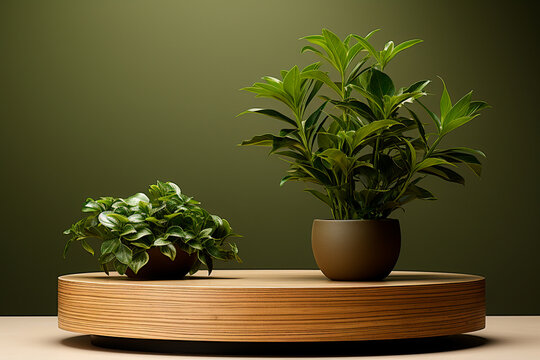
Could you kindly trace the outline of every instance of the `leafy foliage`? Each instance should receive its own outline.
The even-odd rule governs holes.
[[[98,261],[102,270],[108,274],[109,270],[114,269],[123,275],[129,267],[135,274],[150,260],[146,250],[155,247],[172,260],[176,257],[177,247],[190,254],[197,253],[198,259],[189,274],[195,273],[201,265],[205,265],[210,275],[213,268],[213,259],[241,261],[235,244],[227,241],[230,236],[239,236],[234,234],[227,220],[211,214],[199,206],[199,202],[181,193],[180,189],[175,183],[158,181],[156,185],[150,185],[149,196],[139,193],[125,199],[109,197],[102,197],[97,200],[88,198],[83,205],[82,212],[89,215],[74,224],[63,233],[71,236],[64,249],[64,259],[72,242],[79,242],[86,251],[94,256],[94,250],[85,239],[94,238],[102,240]]]
[[[489,106],[483,101],[472,101],[470,92],[453,105],[445,85],[440,104],[440,116],[429,110],[419,99],[427,94],[424,90],[431,81],[423,80],[397,89],[389,75],[383,70],[398,53],[422,41],[417,39],[406,41],[396,46],[391,40],[378,52],[368,40],[377,30],[371,32],[364,37],[352,33],[343,40],[327,29],[323,29],[322,34],[303,37],[311,44],[303,47],[301,51],[313,53],[334,69],[340,77],[337,81],[332,80],[327,72],[321,70],[321,63],[314,63],[300,70],[297,66],[280,73],[282,79],[266,76],[263,80],[243,89],[262,97],[272,98],[286,105],[292,114],[288,115],[273,109],[253,108],[240,114],[253,113],[268,116],[288,124],[277,134],[265,134],[243,141],[241,145],[270,146],[272,152],[291,164],[287,174],[281,181],[281,186],[288,181],[301,181],[318,185],[320,189],[305,189],[329,206],[335,219],[373,219],[386,218],[395,210],[415,199],[434,200],[435,196],[428,190],[419,186],[419,182],[429,174],[447,181],[464,184],[464,177],[458,173],[456,164],[464,164],[480,176],[481,170],[480,157],[486,156],[480,151],[462,147],[439,150],[438,145],[445,136],[478,116],[478,112]],[[409,105],[418,102],[435,124],[436,133],[428,135],[418,115]],[[336,95],[332,98],[317,94],[323,86]],[[320,101],[310,113],[307,109],[315,98]]]

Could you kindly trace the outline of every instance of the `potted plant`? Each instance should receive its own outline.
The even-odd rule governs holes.
[[[330,208],[334,220],[314,220],[312,231],[312,246],[317,264],[328,278],[336,280],[373,280],[385,278],[395,266],[400,250],[400,230],[398,220],[388,218],[392,213],[414,199],[432,200],[436,197],[419,183],[427,176],[434,176],[451,182],[464,184],[464,179],[459,173],[456,165],[463,164],[479,175],[481,170],[479,158],[485,156],[481,151],[463,147],[440,149],[440,143],[450,133],[478,116],[478,112],[488,106],[485,102],[471,100],[472,91],[453,104],[445,85],[440,102],[439,116],[429,109],[419,99],[427,94],[424,90],[430,81],[422,80],[405,87],[396,88],[385,67],[400,52],[422,41],[410,40],[397,45],[390,41],[378,52],[369,41],[375,30],[364,37],[352,34],[342,40],[329,30],[323,29],[322,34],[303,37],[312,45],[304,46],[301,52],[313,52],[332,68],[338,77],[335,82],[317,61],[301,70],[296,65],[287,71],[281,71],[281,78],[265,76],[263,80],[243,89],[262,97],[278,100],[290,110],[288,115],[273,109],[253,108],[242,113],[254,113],[272,117],[287,125],[277,134],[264,134],[245,141],[240,145],[271,146],[271,154],[276,154],[289,163],[289,168],[280,185],[290,181],[301,181],[317,185],[319,189],[305,189]],[[415,102],[423,109],[435,126],[435,132],[428,134],[416,111],[411,107]],[[322,87],[330,96],[318,95]],[[320,102],[313,106],[315,99]]]
[[[84,203],[82,209],[88,216],[75,223],[63,233],[71,236],[64,249],[64,258],[72,242],[79,242],[86,251],[94,256],[94,250],[85,239],[94,238],[101,240],[100,255],[98,259],[101,269],[109,275],[109,270],[114,269],[121,275],[126,274],[130,278],[145,279],[183,278],[187,273],[194,274],[202,264],[207,267],[209,275],[212,271],[214,259],[225,260],[233,259],[239,261],[238,250],[235,244],[227,241],[228,237],[235,236],[228,222],[216,215],[212,215],[199,206],[199,202],[181,193],[180,189],[175,183],[158,181],[156,185],[150,185],[149,196],[142,193],[138,193],[125,199],[112,197],[102,197],[97,200],[89,198]]]

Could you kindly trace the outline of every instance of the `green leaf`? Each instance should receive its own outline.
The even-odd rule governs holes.
[[[400,44],[395,47],[393,53],[397,54],[398,53],[418,43],[420,43],[424,41],[420,39],[413,39],[404,42]]]
[[[379,52],[375,50],[375,49],[367,40],[367,38],[364,38],[358,35],[353,35],[354,38],[361,44],[364,49],[368,51],[368,52],[376,61],[380,63],[381,58],[380,60]],[[373,32],[368,35],[371,36]]]
[[[348,101],[332,101],[332,104],[341,109],[347,109],[351,111],[361,117],[371,122],[376,120],[372,111],[367,104],[360,101],[354,100],[349,99]]]
[[[373,134],[382,129],[388,128],[397,125],[401,125],[398,121],[392,120],[387,119],[385,120],[380,120],[374,121],[362,127],[356,131],[354,138],[354,142],[353,144],[355,148],[359,146],[367,137]]]
[[[138,240],[146,236],[148,236],[153,235],[150,229],[146,228],[142,228],[138,230],[137,229],[136,233],[130,236],[126,236],[125,239],[129,241],[133,241]]]
[[[355,85],[351,85],[351,87],[357,91],[363,96],[367,99],[371,106],[371,109],[374,114],[378,112],[380,116],[384,116],[383,100],[376,97],[371,93],[362,87]],[[374,109],[372,108],[375,107]]]
[[[339,147],[339,143],[340,139],[335,134],[324,132],[319,132],[317,135],[318,144],[321,149],[333,148],[334,147]]]
[[[309,52],[313,52],[320,56],[323,56],[322,52],[321,52],[315,48],[311,46],[307,45],[308,46],[304,46],[301,50],[301,53]]]
[[[172,226],[167,229],[166,234],[169,236],[180,238],[185,238],[186,236],[186,235],[183,229],[179,226]]]
[[[348,174],[350,168],[351,162],[348,160],[347,155],[338,149],[334,149],[330,148],[325,150],[319,154],[319,156],[330,162],[334,166],[338,167],[343,173]]]
[[[464,185],[466,180],[460,175],[456,172],[443,166],[432,166],[422,169],[420,172],[433,175],[447,181],[457,183]]]
[[[319,91],[323,84],[323,82],[322,81],[318,81],[310,80],[312,81],[312,85],[311,90],[305,100],[304,103],[303,107],[305,108],[310,104],[312,100]],[[306,81],[305,79],[301,81]]]
[[[170,240],[167,240],[167,236],[163,237],[159,237],[154,240],[153,245],[154,246],[163,246],[168,245],[172,243]]]
[[[362,70],[362,66],[366,63],[370,56],[366,56],[360,60],[353,68],[349,74],[347,78],[345,83],[346,85],[350,84],[359,76],[365,71],[366,71],[370,68],[366,68]],[[355,47],[357,46],[361,46],[361,44],[356,44]]]
[[[134,255],[131,262],[129,266],[133,271],[136,275],[140,269],[145,265],[146,265],[149,260],[149,256],[147,252],[145,250]]]
[[[161,219],[155,218],[157,217],[150,216],[145,218],[145,221],[150,222],[154,224],[162,227],[163,225],[164,227],[167,222],[167,220]]]
[[[206,252],[199,252],[198,255],[199,261],[205,265],[207,267],[208,271],[208,275],[210,275],[213,270],[213,261],[211,256]]]
[[[371,69],[363,73],[359,78],[360,82],[366,90],[374,96],[379,99],[383,99],[384,95],[391,96],[395,94],[395,88],[393,82],[389,76],[383,72],[376,69]]]
[[[99,203],[96,202],[89,198],[83,206],[82,211],[83,212],[87,213],[88,212],[93,213],[100,212],[103,210]]]
[[[313,112],[308,118],[305,123],[305,129],[309,129],[315,125],[319,119],[322,112],[327,103],[325,100],[322,105]]]
[[[256,113],[265,115],[285,122],[292,125],[296,127],[297,126],[296,122],[292,119],[275,110],[269,109],[256,108],[252,108],[241,113],[238,116],[248,113]]]
[[[326,41],[327,45],[331,52],[332,57],[335,61],[336,67],[340,72],[344,71],[347,61],[347,51],[344,45],[337,35],[327,29],[323,29],[322,33]]]
[[[67,253],[67,252],[72,243],[75,241],[75,238],[71,238],[73,239],[68,240],[65,246],[64,247],[63,253],[63,257],[65,260]]]
[[[446,121],[444,125],[442,130],[441,135],[446,134],[467,123],[480,115],[478,113],[477,115],[471,116],[466,116],[451,120],[452,121]]]
[[[441,77],[441,80],[443,84],[443,93],[440,100],[440,110],[441,118],[444,123],[444,119],[452,107],[452,103],[448,92],[445,83],[443,79]]]
[[[119,223],[128,223],[129,221],[129,219],[127,217],[120,214],[114,213],[110,213],[106,215],[110,218],[113,218],[117,220],[118,220]]]
[[[80,242],[82,246],[84,249],[85,250],[92,255],[94,255],[94,251],[92,247],[83,239],[84,240],[80,240]]]
[[[138,206],[141,201],[148,203],[150,202],[149,198],[144,194],[142,193],[138,193],[136,194],[131,196],[124,200],[130,206]]]
[[[131,242],[130,245],[144,249],[150,249],[151,247],[152,246],[144,242],[133,241],[135,242]]]
[[[270,153],[274,153],[278,150],[284,148],[288,148],[292,150],[296,150],[305,151],[305,149],[300,142],[294,139],[287,137],[282,137],[274,136],[273,139],[272,145],[272,149]]]
[[[214,258],[221,260],[226,260],[227,258],[227,254],[216,246],[210,245],[211,246],[207,246],[206,249],[207,253]],[[208,266],[208,261],[206,261],[207,263]]]
[[[486,157],[485,153],[479,150],[469,148],[465,147],[457,147],[448,149],[444,150],[439,151],[443,153],[448,152],[459,152],[467,154],[470,154],[475,156]]]
[[[212,228],[205,228],[199,232],[199,237],[202,238],[208,237],[212,234],[213,230]]]
[[[99,257],[98,262],[101,264],[105,264],[110,262],[114,260],[115,259],[115,255],[112,253],[106,253],[108,254],[103,254]]]
[[[131,234],[137,233],[137,231],[134,226],[130,224],[126,224],[122,230],[122,234],[121,232],[120,236],[125,236]]]
[[[470,104],[471,103],[472,91],[465,95],[455,104],[452,107],[448,112],[445,117],[441,117],[442,124],[444,129],[448,123],[453,121],[455,119],[462,117],[467,116]]]
[[[172,244],[168,244],[164,246],[161,246],[160,249],[161,253],[165,255],[171,259],[173,262],[176,256],[176,249],[174,245]]]
[[[405,144],[406,144],[407,148],[408,159],[411,170],[412,169],[411,173],[412,172],[418,171],[417,168],[422,162],[417,165],[416,162],[417,161],[416,150],[413,146],[408,140],[404,139],[403,140]]]
[[[300,71],[296,65],[290,70],[289,70],[283,80],[283,87],[287,94],[293,98],[295,104],[297,103],[300,97]]]
[[[263,135],[255,136],[250,140],[246,140],[241,143],[242,146],[252,145],[263,146],[271,146],[273,143],[274,135],[270,134],[265,134]]]
[[[310,78],[315,79],[321,81],[333,90],[339,95],[342,96],[342,94],[341,90],[329,77],[326,73],[319,70],[309,70],[311,71],[306,71],[301,73],[301,78]]]
[[[115,261],[114,262],[114,267],[117,272],[121,275],[124,275],[128,267],[128,265],[121,262],[117,260]]]
[[[423,89],[431,82],[428,80],[423,80],[416,82],[408,87],[409,88],[404,89],[403,93],[412,93],[418,91],[423,91]]]
[[[425,130],[423,125],[419,119],[417,115],[417,114],[407,107],[406,108],[415,122],[421,137],[423,144],[426,145],[427,143],[426,135],[425,134]]]
[[[331,208],[333,207],[333,205],[328,195],[326,195],[316,190],[312,189],[305,189],[304,191],[308,192],[315,196],[317,198],[322,201],[326,204]]]
[[[135,213],[137,214],[133,214],[128,217],[129,222],[134,223],[141,223],[145,221],[145,216],[144,216],[141,214]],[[142,210],[146,213],[149,213],[150,209],[147,205],[143,205],[144,210]]]
[[[101,253],[102,255],[115,252],[121,244],[121,242],[119,238],[115,238],[103,242],[101,245]]]
[[[194,239],[187,241],[187,245],[192,248],[198,250],[204,250],[204,247],[202,243],[195,239]]]
[[[386,58],[385,61],[385,65],[392,59],[400,52],[418,43],[423,42],[423,40],[417,39],[413,39],[404,42],[394,47],[390,53]]]
[[[431,118],[434,122],[439,132],[442,130],[442,125],[441,121],[437,115],[435,114],[430,110],[419,100],[416,101],[421,105]]]
[[[116,257],[117,260],[123,264],[127,265],[131,262],[132,258],[132,250],[124,244],[120,244],[114,253]]]
[[[283,177],[280,181],[280,186],[282,186],[288,181],[293,180],[297,180],[298,178],[291,175],[287,175]]]
[[[363,45],[360,43],[358,43],[354,45],[347,51],[347,55],[345,60],[345,64],[344,68],[346,69],[350,64],[354,58],[358,55],[358,53],[364,49]],[[354,79],[354,73],[359,71],[359,68],[367,61],[368,57],[367,57],[363,59],[358,63],[357,63],[349,75],[348,80],[347,78],[346,84],[350,83],[351,79]],[[352,76],[350,75],[353,74]]]
[[[490,107],[486,102],[482,101],[471,101],[469,105],[468,111],[467,111],[466,115],[470,116],[477,112]]]
[[[486,157],[484,153],[478,150],[476,150],[465,148],[454,148],[440,151],[434,151],[433,155],[442,158],[452,163],[463,163],[473,171],[477,176],[481,175],[482,168],[481,163],[476,156]]]
[[[397,200],[399,207],[415,199],[430,200],[436,200],[436,198],[431,192],[426,189],[420,187],[413,183],[409,184],[405,193]]]
[[[109,216],[113,213],[110,211],[103,211],[105,212],[100,213],[98,217],[99,222],[104,226],[108,228],[117,230],[121,228],[122,223],[115,217]]]
[[[303,155],[299,153],[292,151],[278,151],[280,152],[275,152],[276,155],[280,155],[289,157],[297,160],[304,161],[306,160],[306,157]]]
[[[422,161],[416,165],[415,170],[416,171],[420,171],[426,168],[427,168],[438,165],[447,165],[456,166],[451,163],[445,160],[440,158],[431,157]]]

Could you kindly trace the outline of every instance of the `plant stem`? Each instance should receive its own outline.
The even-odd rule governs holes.
[[[378,171],[379,156],[380,136],[378,136],[376,140],[376,144],[374,150],[372,159],[373,163],[373,166],[376,171],[376,178],[375,189],[378,189],[379,187],[379,169]]]
[[[307,139],[307,136],[305,132],[304,124],[303,124],[301,116],[299,115],[295,112],[295,116],[297,124],[297,125],[302,142],[302,144],[306,150],[306,154],[305,154],[308,158],[310,162],[312,158],[312,152],[311,147]]]

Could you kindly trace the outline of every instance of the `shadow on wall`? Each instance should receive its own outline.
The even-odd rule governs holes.
[[[430,338],[352,342],[283,343],[212,342],[134,339],[87,335],[67,338],[61,341],[62,345],[74,348],[104,352],[119,352],[140,353],[149,352],[192,355],[264,356],[271,357],[282,356],[307,357],[340,356],[382,356],[406,354],[416,354],[444,352],[461,350],[496,344],[499,340],[472,335],[461,334],[448,336]]]

